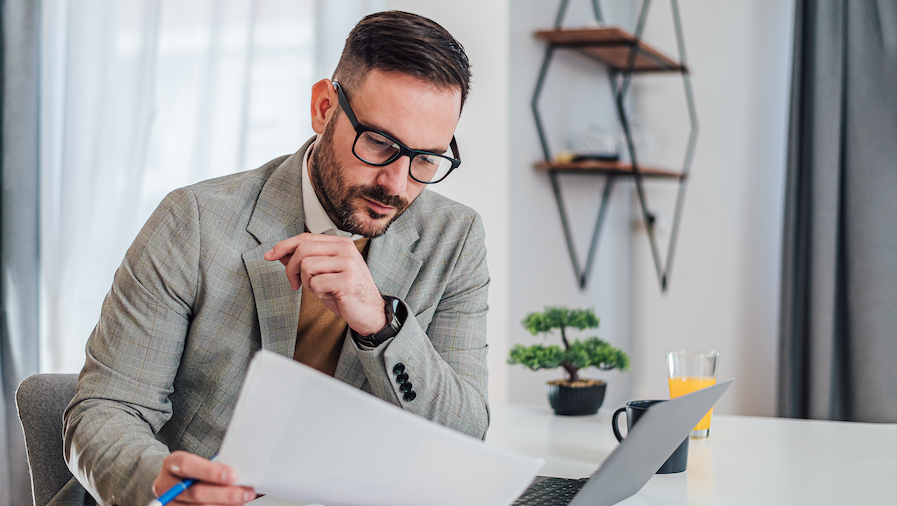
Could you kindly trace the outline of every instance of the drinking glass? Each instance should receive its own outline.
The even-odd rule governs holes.
[[[698,353],[682,350],[668,351],[666,355],[670,393],[672,399],[716,384],[716,369],[719,353],[715,351],[707,353]],[[690,435],[692,439],[700,439],[709,437],[712,411],[712,407],[692,431]]]

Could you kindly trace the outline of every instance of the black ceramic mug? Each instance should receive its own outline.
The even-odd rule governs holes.
[[[616,437],[620,443],[624,439],[619,430],[618,425],[618,418],[625,410],[627,418],[627,429],[631,431],[632,427],[636,424],[640,416],[647,412],[650,406],[656,403],[665,402],[662,400],[643,400],[629,402],[623,407],[618,409],[614,414],[612,418],[612,428]],[[684,440],[659,469],[655,474],[666,474],[679,473],[686,470],[688,454],[689,437],[687,435]]]

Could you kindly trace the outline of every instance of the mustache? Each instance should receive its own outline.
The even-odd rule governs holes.
[[[407,208],[409,204],[407,200],[397,195],[389,195],[382,187],[378,186],[369,187],[367,186],[357,186],[353,188],[353,193],[375,201],[387,206],[400,210]]]

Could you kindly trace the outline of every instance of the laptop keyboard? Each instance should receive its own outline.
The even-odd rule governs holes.
[[[585,478],[576,480],[560,478],[549,478],[529,487],[524,493],[512,506],[566,506],[580,490],[589,479]]]

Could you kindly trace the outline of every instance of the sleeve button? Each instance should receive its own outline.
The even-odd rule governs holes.
[[[407,393],[411,391],[413,387],[413,385],[410,381],[405,383],[401,384],[400,389],[403,393]]]
[[[408,381],[409,377],[407,373],[402,373],[397,376],[396,381],[400,385],[405,383]]]
[[[405,371],[405,367],[403,363],[398,363],[394,366],[393,371],[394,375],[399,375],[401,374]]]
[[[406,402],[410,402],[416,398],[416,394],[413,390],[404,394],[403,398]]]

